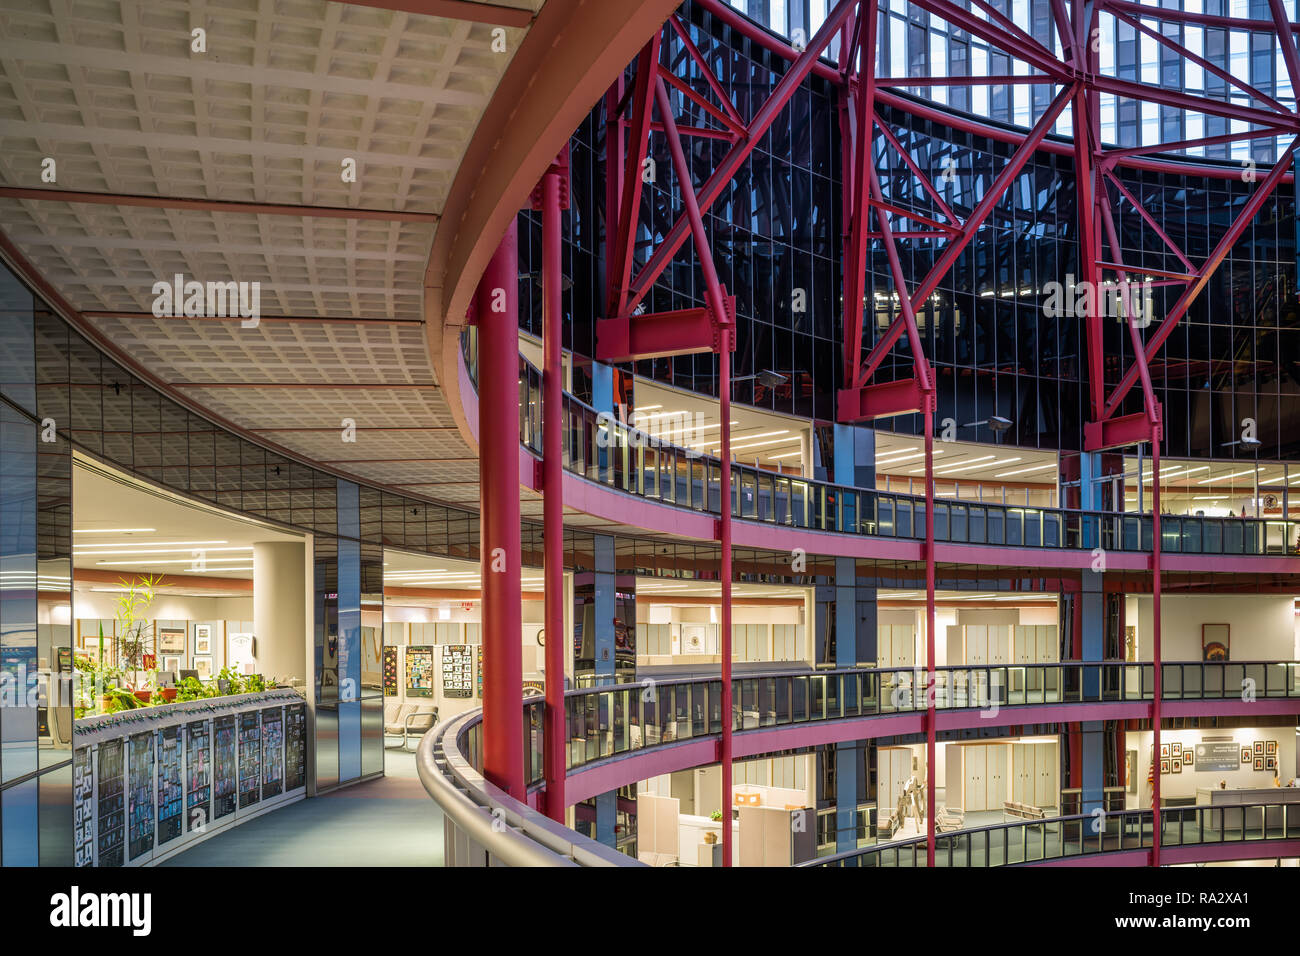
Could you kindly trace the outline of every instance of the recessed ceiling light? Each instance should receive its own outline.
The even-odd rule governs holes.
[[[124,534],[153,532],[157,529],[151,528],[116,528],[114,529],[73,529],[72,534]]]

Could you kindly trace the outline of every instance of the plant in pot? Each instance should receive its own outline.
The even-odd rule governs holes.
[[[704,840],[706,844],[712,845],[717,843],[719,838],[717,833],[711,830],[707,830],[704,835]],[[714,810],[710,815],[710,820],[716,823],[720,823],[723,818],[721,810]]]
[[[133,691],[139,690],[146,695],[142,698],[147,701],[149,694],[143,690],[145,656],[154,652],[153,624],[145,617],[154,599],[154,589],[161,577],[143,576],[132,580],[124,579],[120,582],[125,591],[117,599],[116,618],[118,625],[114,638],[114,653],[117,664],[126,673],[128,687]]]

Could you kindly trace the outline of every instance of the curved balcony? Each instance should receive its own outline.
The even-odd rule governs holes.
[[[708,677],[577,689],[566,693],[567,799],[573,803],[654,776],[716,762],[722,725],[720,680]],[[737,759],[785,750],[925,731],[924,670],[850,670],[769,674],[733,680],[734,753]],[[1148,718],[1154,677],[1153,664],[1066,662],[1061,664],[937,668],[934,697],[940,731],[1058,721]],[[555,861],[573,861],[600,846],[577,835],[487,784],[481,776],[481,712],[472,710],[439,726],[421,741],[419,763],[426,790],[443,807],[459,835],[449,838],[449,863],[455,839],[468,840],[496,859],[533,859],[519,838],[547,847]],[[1300,714],[1300,662],[1172,662],[1163,664],[1164,716]],[[950,859],[988,860],[950,865],[996,865],[1052,859],[1048,837],[1057,834],[1057,857],[1140,850],[1150,842],[1150,811],[1143,836],[1140,818],[1091,850],[1087,834],[1070,843],[1071,830],[1027,830],[983,837],[983,857],[950,841]],[[532,803],[542,791],[544,699],[524,699],[525,778]],[[1163,827],[1182,826],[1164,845],[1209,844],[1213,826],[1187,825],[1187,807],[1163,810]],[[817,862],[829,865],[914,865],[916,851],[899,842],[865,849],[873,852],[895,847],[898,857],[850,864],[834,856]],[[1300,809],[1290,809],[1282,839],[1300,839]],[[512,834],[509,847],[495,849],[494,815]],[[601,855],[599,864],[637,865]],[[1274,836],[1245,835],[1241,840],[1274,840]],[[1042,847],[1027,857],[1015,847]],[[1029,821],[1033,826],[1060,825],[1054,821]]]
[[[705,515],[721,514],[721,460],[694,450],[666,443],[564,393],[563,469],[579,478],[655,503]],[[731,508],[734,519],[781,527],[917,543],[925,539],[925,497],[842,485],[773,472],[733,462]],[[1024,506],[935,498],[935,540],[942,545],[977,545],[1084,552],[1149,553],[1153,543],[1152,518],[1147,515]],[[1300,538],[1300,521],[1161,515],[1161,550],[1165,555],[1296,556],[1290,544]],[[520,356],[520,443],[536,456],[542,455],[541,371]],[[468,336],[462,338],[462,359],[469,381],[477,388],[476,365]]]
[[[1153,813],[1151,808],[998,824],[937,834],[935,842],[935,866],[939,868],[1032,865],[1123,865],[1125,855],[1142,862],[1153,843]],[[1195,862],[1289,856],[1300,850],[1300,803],[1245,804],[1228,808],[1194,807],[1161,808],[1161,858],[1167,863]],[[923,837],[862,847],[797,865],[801,868],[926,867],[928,841]]]

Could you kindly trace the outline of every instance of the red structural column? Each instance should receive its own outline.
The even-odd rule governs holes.
[[[935,864],[936,770],[936,714],[935,657],[936,635],[935,587],[936,583],[935,558],[933,445],[934,392],[925,392],[924,426],[925,446],[925,474],[926,598],[927,623],[926,634],[927,652],[926,699],[927,769],[927,866],[933,868]]]
[[[543,349],[543,478],[544,596],[546,692],[544,764],[546,815],[563,824],[565,818],[566,720],[564,701],[565,683],[563,512],[562,432],[564,415],[561,346],[562,305],[561,300],[561,214],[562,168],[554,163],[543,178],[541,191],[542,227]]]
[[[513,220],[481,279],[475,300],[478,329],[481,565],[484,668],[483,681],[483,771],[487,780],[521,801],[526,798],[523,772],[521,567],[518,378],[518,278],[517,227]]]
[[[722,641],[721,684],[722,735],[720,758],[722,775],[723,849],[723,867],[731,867],[733,850],[732,801],[733,774],[732,739],[733,711],[732,688],[732,533],[730,402],[731,378],[731,355],[728,338],[732,328],[723,327],[719,351],[719,409],[721,425],[721,463],[719,537],[720,542],[721,616]]]
[[[1160,488],[1160,447],[1162,436],[1162,423],[1157,423],[1153,429],[1151,458],[1153,474],[1152,511],[1153,665],[1153,699],[1152,712],[1153,746],[1152,754],[1153,768],[1152,776],[1153,784],[1152,800],[1153,834],[1151,865],[1157,868],[1160,864],[1161,834],[1161,778],[1159,762],[1161,739],[1162,677],[1161,620],[1161,511]]]

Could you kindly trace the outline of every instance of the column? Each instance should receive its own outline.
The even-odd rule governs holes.
[[[479,334],[480,547],[483,606],[483,748],[484,776],[520,801],[526,798],[523,778],[521,565],[519,470],[518,352],[518,279],[517,226],[513,220],[480,281],[475,304]]]
[[[306,678],[306,646],[307,640],[305,551],[303,543],[294,541],[271,541],[253,543],[253,617],[258,673],[284,683],[296,678],[303,683]]]

